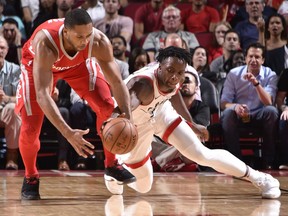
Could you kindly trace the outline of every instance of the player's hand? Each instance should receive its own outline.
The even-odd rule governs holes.
[[[78,154],[79,155],[85,158],[86,158],[90,155],[93,155],[94,153],[95,152],[91,149],[94,149],[94,145],[93,145],[89,142],[83,138],[84,135],[89,133],[89,129],[83,130],[77,129],[73,129],[71,134],[68,138],[67,136],[66,138],[68,141],[73,147]]]
[[[206,127],[202,125],[196,124],[195,126],[197,130],[196,132],[195,132],[198,137],[202,143],[203,142],[210,140],[209,139],[209,132]]]

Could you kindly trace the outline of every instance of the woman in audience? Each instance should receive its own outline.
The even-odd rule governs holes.
[[[259,39],[262,44],[266,47],[266,53],[264,65],[269,67],[279,76],[282,71],[286,68],[288,67],[288,50],[286,46],[287,42],[287,30],[285,18],[281,15],[277,14],[273,14],[275,15],[270,16],[267,21],[264,28],[260,26],[259,29]]]
[[[150,63],[150,59],[148,54],[145,50],[140,47],[137,47],[133,49],[129,57],[128,63],[129,65],[129,73],[131,74],[136,71],[142,68]]]
[[[211,72],[210,69],[208,59],[208,51],[202,46],[198,46],[193,50],[192,57],[192,65],[198,73],[200,77],[201,76],[202,76],[208,79],[214,83],[216,83],[217,79],[216,73],[215,72]]]
[[[213,34],[213,40],[211,46],[208,50],[209,52],[209,62],[211,62],[215,59],[223,54],[222,49],[222,45],[224,41],[224,37],[225,33],[226,32],[231,29],[232,29],[230,24],[229,23],[225,21],[221,21],[216,24]]]

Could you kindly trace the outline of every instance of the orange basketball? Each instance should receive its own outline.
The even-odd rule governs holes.
[[[103,144],[106,149],[112,153],[117,154],[124,154],[129,152],[134,148],[137,143],[138,139],[138,133],[136,128],[134,124],[131,123],[128,119],[124,118],[115,118],[106,123],[106,124],[103,129],[102,133],[103,137]]]

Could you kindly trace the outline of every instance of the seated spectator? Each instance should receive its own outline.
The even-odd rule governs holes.
[[[58,80],[57,84],[52,96],[58,107],[61,114],[61,115],[67,124],[71,124],[70,112],[69,112],[71,105],[70,98],[71,88],[66,81],[62,80]],[[68,161],[68,154],[70,149],[70,145],[69,143],[61,133],[57,130],[57,137],[59,145],[58,156],[58,169],[64,171],[70,170],[70,169]],[[46,122],[49,119],[45,119]]]
[[[10,4],[6,4],[6,0],[0,0],[0,27],[2,26],[3,22],[6,18],[13,18],[17,23],[19,31],[20,29],[22,39],[25,40],[27,39],[26,34],[25,27],[22,20],[19,16],[16,16],[16,13],[8,13],[8,10],[4,16],[4,11],[7,7]],[[13,6],[12,8],[14,9]]]
[[[40,1],[40,10],[37,17],[36,18],[33,23],[32,32],[41,24],[46,21],[50,19],[63,18],[65,17],[66,13],[72,10],[74,2],[74,0],[51,0],[47,1]]]
[[[208,47],[209,57],[209,62],[211,62],[215,59],[223,54],[223,50],[222,47],[224,40],[224,36],[227,31],[231,29],[231,27],[229,23],[225,21],[221,21],[216,24],[213,34],[213,40],[210,47]]]
[[[23,19],[26,33],[27,38],[29,38],[31,35],[32,24],[35,19],[37,16],[39,12],[39,0],[21,0],[21,6],[23,15]]]
[[[103,0],[103,4],[105,11],[105,18],[102,19],[97,21],[94,26],[95,27],[104,33],[109,37],[107,38],[112,38],[113,36],[120,35],[124,37],[126,41],[127,45],[127,51],[130,51],[130,42],[132,37],[133,31],[133,21],[130,17],[121,15],[118,14],[118,10],[120,9],[120,4],[119,0]]]
[[[249,45],[245,53],[246,60],[245,58],[246,65],[232,69],[228,74],[225,81],[221,97],[221,108],[224,110],[221,117],[221,121],[224,137],[224,142],[228,150],[238,158],[242,158],[241,150],[239,140],[239,127],[246,128],[251,125],[256,128],[260,128],[263,133],[263,150],[262,155],[263,163],[261,168],[268,169],[272,169],[274,164],[275,154],[275,141],[278,122],[278,111],[273,105],[276,96],[277,84],[277,75],[269,68],[262,66],[264,62],[265,49],[260,43],[254,43]]]
[[[122,79],[124,79],[128,77],[129,73],[129,66],[126,59],[126,48],[127,44],[125,39],[123,36],[119,35],[115,35],[110,39],[113,49],[113,54],[120,69]]]
[[[287,134],[288,128],[288,99],[287,101],[288,93],[288,84],[287,86],[288,80],[288,69],[285,69],[281,74],[279,79],[278,86],[278,90],[276,100],[276,104],[280,113],[281,113],[280,117],[279,128],[280,145],[279,146],[279,165],[280,163],[279,169],[282,170],[288,170],[288,132]]]
[[[130,54],[129,57],[128,63],[129,67],[129,73],[131,74],[140,69],[144,67],[150,63],[150,59],[148,54],[143,48],[139,47],[135,47]]]
[[[71,94],[71,101],[72,105],[70,109],[71,120],[71,124],[72,128],[77,128],[85,130],[85,129],[90,128],[94,128],[96,124],[96,115],[92,110],[87,102],[80,98],[78,94],[72,89]],[[87,169],[87,159],[77,154],[75,169],[81,170],[86,169]]]
[[[197,39],[193,33],[181,30],[181,19],[180,10],[174,6],[170,5],[171,6],[166,7],[163,12],[162,15],[162,22],[164,29],[162,30],[149,33],[147,37],[144,42],[143,47],[148,53],[152,62],[153,60],[154,62],[155,56],[158,52],[160,48],[163,48],[164,43],[164,39],[166,38],[168,34],[172,33],[176,33],[177,34],[185,41],[187,45],[191,50],[195,48],[195,47],[199,45]]]
[[[245,5],[247,1],[241,0],[236,0],[236,2],[238,1],[237,5],[236,9],[237,7],[236,13],[232,16],[230,21],[229,21],[233,29],[239,23],[248,19],[249,19],[249,15],[247,12]],[[268,17],[276,13],[277,11],[276,7],[270,5],[269,2],[271,2],[271,0],[263,0],[264,8],[262,13],[264,18],[266,19]],[[277,0],[278,2],[279,0]],[[281,0],[279,1],[283,1]]]
[[[146,36],[148,33],[160,30],[162,26],[161,17],[162,17],[162,13],[165,7],[163,1],[164,0],[150,0],[150,2],[144,4],[138,8],[135,14],[134,23],[135,21],[134,34],[136,40],[139,40]]]
[[[248,18],[247,19],[236,24],[235,29],[234,27],[235,31],[239,34],[241,47],[244,51],[248,46],[249,44],[257,42],[259,38],[259,33],[258,26],[262,25],[263,21],[264,23],[264,18],[262,14],[265,5],[264,0],[246,0],[245,7],[248,14]]]
[[[238,34],[233,30],[228,30],[225,34],[224,39],[224,43],[222,44],[223,50],[223,55],[220,56],[213,60],[210,65],[210,70],[216,73],[217,75],[217,80],[222,80],[220,79],[226,78],[226,71],[224,70],[224,66],[225,62],[229,59],[232,53],[233,52],[239,49],[240,49],[240,40]]]
[[[232,52],[229,58],[224,64],[223,68],[227,75],[233,68],[238,67],[246,64],[245,62],[245,58],[244,54],[242,50],[237,50]]]
[[[286,68],[288,67],[288,57],[286,53],[287,47],[286,48],[287,40],[287,29],[286,22],[283,16],[278,14],[276,14],[269,17],[266,23],[265,30],[264,32],[264,28],[259,28],[263,30],[259,32],[259,40],[262,39],[262,43],[266,48],[265,60],[264,65],[271,68],[279,76],[282,71]]]
[[[214,8],[207,6],[205,0],[191,0],[193,6],[183,10],[182,10],[181,14],[182,20],[182,22],[184,26],[184,30],[194,33],[207,32],[213,32],[215,26],[220,20],[219,12]]]
[[[278,9],[278,14],[282,15],[285,19],[287,26],[288,24],[288,1],[283,1]]]
[[[18,28],[18,23],[12,18],[8,18],[3,21],[1,31],[3,35],[3,36],[6,40],[8,42],[9,50],[6,56],[6,60],[14,63],[20,65],[22,56],[22,46],[25,42],[24,38],[23,40],[21,34],[21,33]]]
[[[205,47],[199,46],[195,48],[192,53],[192,64],[191,66],[195,68],[198,73],[199,76],[202,76],[208,79],[215,84],[217,81],[217,74],[214,72],[210,71],[210,68],[208,60],[208,51],[204,48]]]
[[[81,8],[85,9],[90,16],[92,20],[93,26],[95,25],[96,21],[103,19],[105,16],[105,10],[102,2],[98,0],[86,0],[81,6]]]
[[[0,83],[1,83],[0,88],[0,126],[5,128],[4,132],[6,140],[7,149],[6,162],[6,169],[18,170],[18,152],[19,146],[18,144],[21,120],[19,116],[15,114],[14,110],[16,101],[16,94],[17,86],[19,82],[20,78],[20,66],[5,60],[6,55],[8,51],[8,44],[4,37],[0,35],[0,49],[1,53],[0,58],[0,66],[1,70]]]

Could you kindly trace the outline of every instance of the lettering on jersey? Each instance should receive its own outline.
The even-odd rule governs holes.
[[[54,22],[64,21],[63,20],[65,19],[63,18],[57,18],[59,19],[54,19],[48,20],[49,25],[50,24]]]
[[[165,103],[168,99],[168,98],[165,99],[156,103],[154,107],[149,107],[147,110],[150,115],[150,118],[154,117],[155,113],[155,110],[161,105]]]
[[[78,65],[69,66],[61,67],[57,67],[53,65],[52,68],[54,70],[58,71],[62,71],[67,70],[76,66]]]

